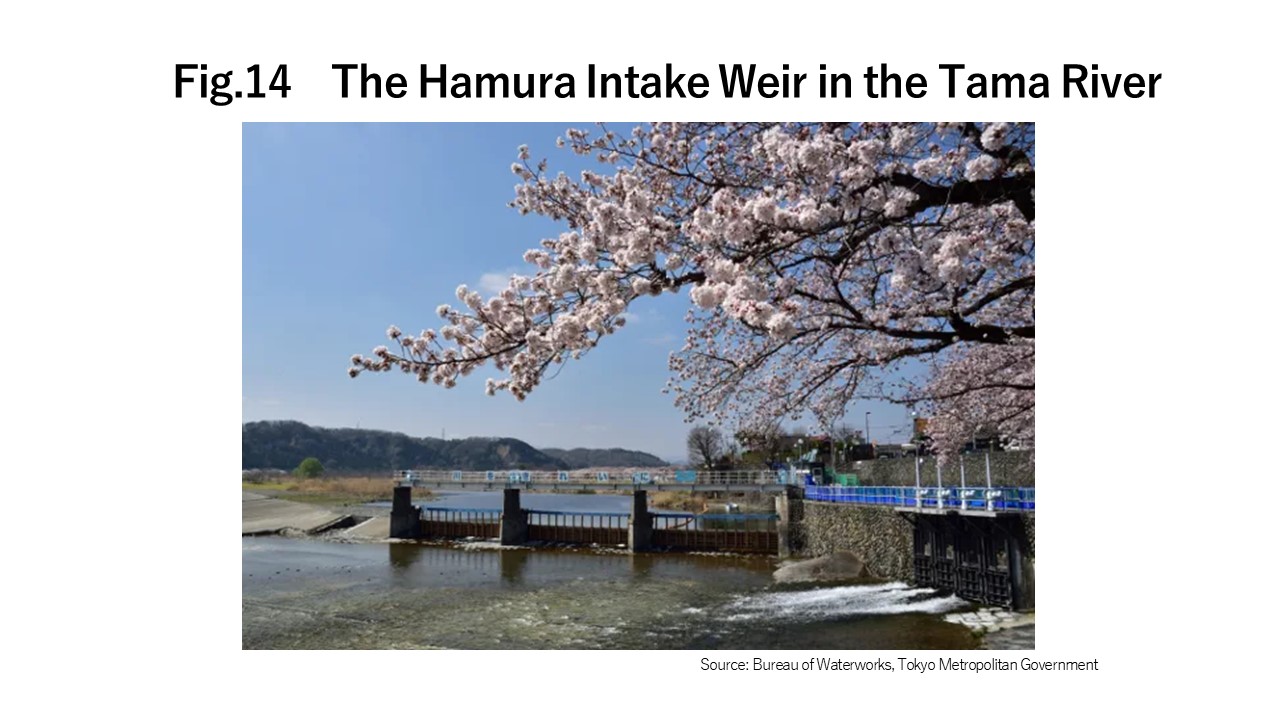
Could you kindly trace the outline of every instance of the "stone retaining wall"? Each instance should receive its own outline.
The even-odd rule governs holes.
[[[803,502],[803,518],[799,523],[798,541],[801,555],[817,557],[841,550],[851,551],[864,560],[870,573],[877,577],[910,582],[913,578],[913,529],[910,523],[892,508],[858,506],[848,504],[807,501]]]
[[[794,535],[799,556],[817,557],[841,550],[851,551],[864,560],[870,573],[881,578],[910,582],[914,579],[913,558],[914,554],[913,525],[893,508],[860,506],[850,504],[821,502],[805,500]],[[1024,560],[1034,566],[1035,544],[1034,515],[1029,514],[1022,517],[1022,525],[1025,532],[1029,557]]]

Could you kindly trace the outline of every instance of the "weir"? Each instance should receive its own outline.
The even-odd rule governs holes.
[[[411,505],[408,486],[396,487],[390,525],[392,538],[492,539],[511,547],[533,542],[626,548],[634,552],[661,550],[684,552],[704,551],[773,554],[782,558],[821,555],[841,550],[853,551],[866,562],[871,575],[937,589],[976,602],[1022,610],[1034,608],[1034,488],[893,488],[879,487],[831,488],[778,485],[774,514],[651,512],[644,489],[633,490],[631,506],[627,512],[598,512],[534,510],[522,508],[520,488],[503,488],[503,509],[449,508]]]
[[[520,507],[520,489],[504,488],[502,510],[413,506],[407,501],[411,487],[396,487],[391,520],[391,537],[405,539],[458,539],[477,538],[496,539],[501,545],[516,546],[536,542],[624,547],[634,552],[654,550],[735,552],[776,554],[780,552],[778,516],[772,514],[736,514],[655,513],[648,510],[646,490],[634,490],[630,512],[599,512],[532,510]]]

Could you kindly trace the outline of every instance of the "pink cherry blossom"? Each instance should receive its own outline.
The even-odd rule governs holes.
[[[650,295],[689,293],[687,341],[671,355],[669,391],[689,418],[750,427],[810,413],[822,426],[833,427],[856,400],[874,398],[910,403],[932,417],[931,434],[942,452],[951,453],[979,431],[1034,441],[1035,125],[1019,123],[654,124],[623,133],[569,129],[557,144],[602,166],[577,178],[548,172],[545,159],[533,164],[524,145],[511,169],[520,180],[511,207],[562,222],[568,230],[523,254],[533,274],[513,276],[508,287],[488,300],[464,286],[457,287],[458,308],[440,305],[443,328],[414,337],[393,326],[386,333],[399,347],[352,358],[351,374],[396,369],[446,388],[485,364],[501,374],[485,383],[485,392],[527,397],[553,365],[583,356],[624,324],[629,305]],[[929,369],[926,380],[904,383],[901,371],[922,363]]]

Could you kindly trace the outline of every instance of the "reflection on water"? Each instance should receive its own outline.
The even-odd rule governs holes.
[[[533,553],[522,550],[514,550],[486,552],[481,551],[450,553],[435,555],[431,551],[440,548],[408,543],[391,543],[386,546],[392,568],[402,573],[410,569],[417,563],[432,558],[431,563],[436,567],[454,566],[477,572],[482,577],[490,574],[495,568],[502,580],[511,583],[520,583],[529,558]]]
[[[243,644],[245,648],[721,648],[890,649],[975,647],[973,638],[965,628],[941,621],[940,614],[965,605],[960,600],[894,583],[845,587],[783,587],[772,585],[773,559],[757,556],[617,553],[520,549],[471,550],[414,543],[346,544],[307,539],[242,538]]]
[[[497,552],[500,568],[500,574],[503,580],[512,583],[518,583],[521,579],[523,570],[531,553],[511,552]]]

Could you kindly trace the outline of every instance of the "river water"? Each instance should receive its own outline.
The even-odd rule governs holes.
[[[641,554],[535,549],[469,549],[413,543],[354,544],[279,537],[242,538],[242,639],[244,648],[403,648],[436,647],[486,649],[591,648],[890,649],[975,647],[968,629],[941,620],[940,614],[968,606],[963,601],[899,583],[820,587],[774,586],[771,576],[776,561],[771,558],[722,555]]]
[[[343,543],[316,538],[242,537],[242,643],[244,648],[697,649],[958,649],[978,647],[969,629],[943,620],[941,615],[973,607],[964,600],[899,583],[778,585],[771,579],[779,561],[771,557],[718,554],[632,554],[606,549],[498,548],[495,544]],[[626,512],[631,498],[617,495],[561,495],[526,493],[521,504],[530,509]],[[460,493],[431,500],[426,505],[498,509],[501,493]]]
[[[337,543],[308,538],[248,537],[242,539],[243,648],[662,648],[669,651],[684,648],[893,648],[975,648],[970,630],[941,620],[941,613],[966,608],[966,602],[900,583],[796,587],[771,583],[775,561],[768,557],[550,550],[531,548],[467,548],[417,543]]]

